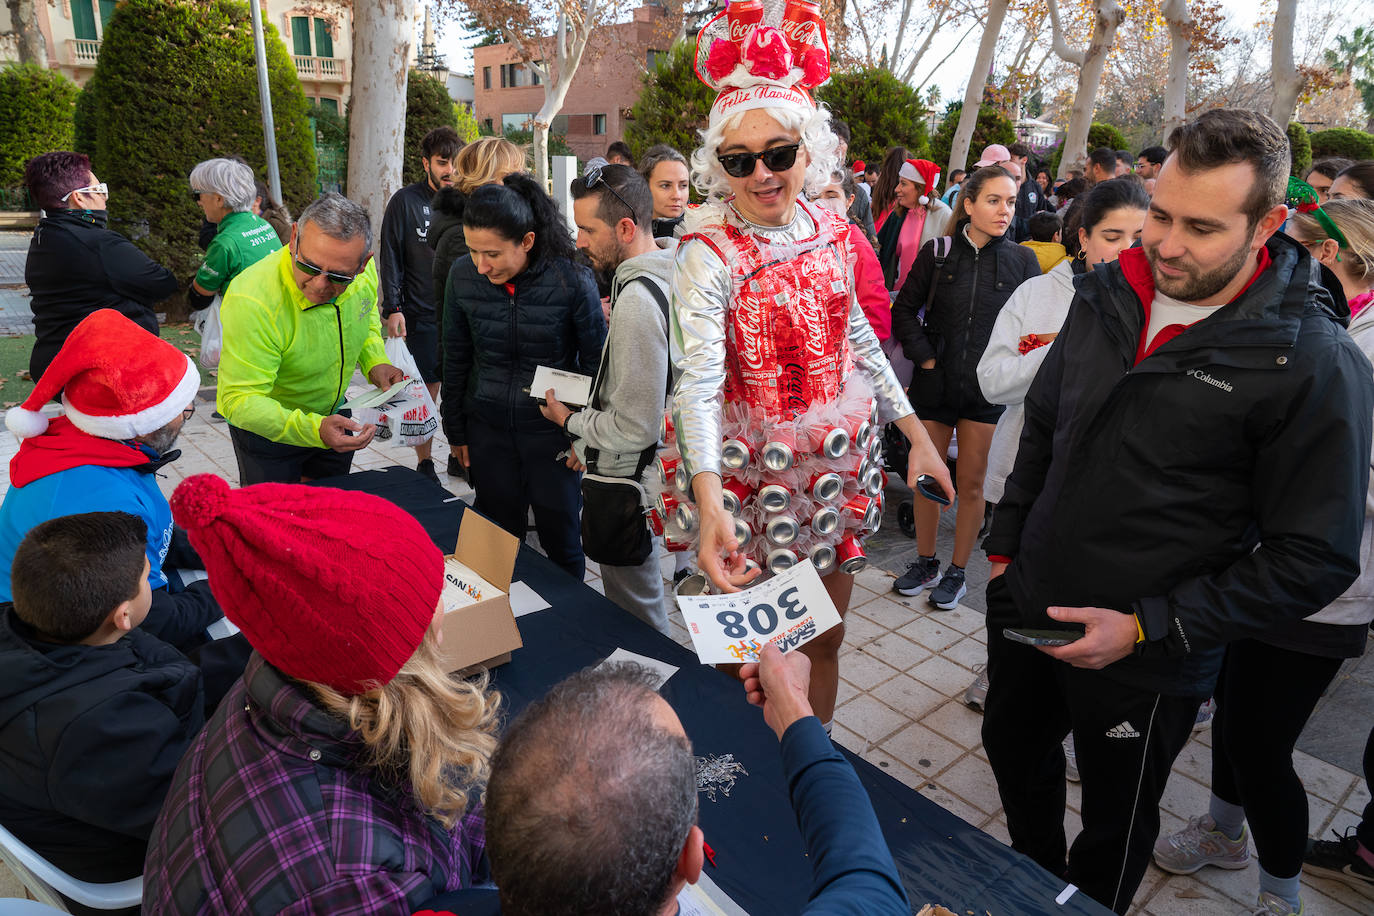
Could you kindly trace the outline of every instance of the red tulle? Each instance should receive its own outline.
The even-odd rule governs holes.
[[[802,64],[803,75],[801,85],[807,87],[814,87],[823,83],[829,76],[830,71],[828,57],[822,49],[814,47],[806,51]]]
[[[734,70],[740,60],[740,50],[734,42],[723,39],[716,39],[712,44],[706,62],[706,69],[711,78],[718,82]]]
[[[758,27],[752,31],[747,41],[743,56],[752,75],[769,79],[780,79],[788,75],[792,67],[792,57],[790,48],[783,33],[779,30],[767,27]]]

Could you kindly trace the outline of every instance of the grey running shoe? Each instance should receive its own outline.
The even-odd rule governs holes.
[[[1228,869],[1243,869],[1249,864],[1248,831],[1244,826],[1239,839],[1232,840],[1217,829],[1213,818],[1208,814],[1190,818],[1187,827],[1170,835],[1159,837],[1154,845],[1153,856],[1155,863],[1164,871],[1182,875],[1193,874],[1205,866],[1212,865]]]
[[[942,610],[954,610],[958,605],[959,601],[967,592],[967,588],[964,570],[952,566],[947,568],[938,585],[933,589],[928,601],[935,607]]]
[[[922,591],[931,586],[939,575],[940,566],[939,559],[918,557],[916,561],[909,566],[908,570],[894,581],[893,590],[905,596],[912,596],[919,595]]]
[[[989,677],[986,664],[975,666],[976,678],[965,690],[963,696],[964,704],[976,710],[983,711],[989,688]]]
[[[1210,698],[1199,706],[1194,724],[1192,729],[1194,732],[1210,728],[1216,711],[1216,702],[1214,698]]]
[[[1359,841],[1350,831],[1343,836],[1332,831],[1337,840],[1311,840],[1304,855],[1303,870],[1309,874],[1342,882],[1367,893],[1374,892],[1374,869],[1358,853]]]
[[[1251,916],[1303,916],[1304,906],[1300,898],[1297,910],[1293,909],[1291,904],[1285,899],[1269,892],[1261,892],[1257,900],[1255,909],[1251,910]]]

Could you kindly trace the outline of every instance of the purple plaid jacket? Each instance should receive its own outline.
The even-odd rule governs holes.
[[[180,764],[150,840],[144,880],[144,914],[328,914],[332,916],[409,913],[435,895],[488,880],[483,813],[476,805],[451,832],[416,808],[404,790],[389,787],[359,764],[364,746],[344,723],[326,713],[299,687],[254,653],[239,684],[235,685]]]

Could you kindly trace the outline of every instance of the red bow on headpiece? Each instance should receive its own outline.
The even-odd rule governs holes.
[[[738,88],[768,82],[809,90],[825,82],[830,74],[828,40],[818,5],[810,0],[787,0],[777,28],[764,24],[765,5],[775,9],[782,4],[776,0],[733,0],[725,11],[708,22],[698,38],[697,75],[712,89]]]

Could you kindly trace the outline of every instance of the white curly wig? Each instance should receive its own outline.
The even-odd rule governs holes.
[[[799,132],[802,146],[810,156],[803,190],[815,191],[827,185],[838,164],[838,139],[831,129],[829,108],[819,103],[814,111],[782,106],[762,109],[785,130]],[[732,193],[727,175],[716,157],[716,151],[722,145],[726,132],[738,128],[747,111],[740,111],[699,132],[703,143],[691,155],[691,173],[694,186],[709,200],[722,200]]]

